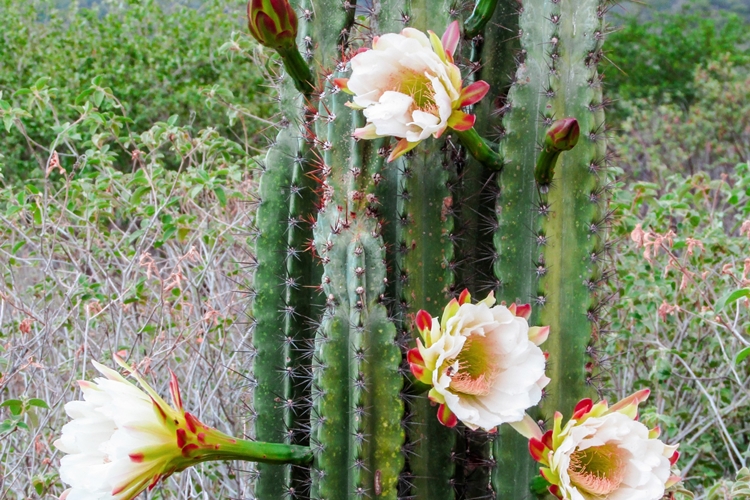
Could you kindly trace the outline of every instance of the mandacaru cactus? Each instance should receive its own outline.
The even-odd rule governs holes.
[[[252,342],[253,436],[257,440],[311,447],[314,457],[309,466],[258,463],[254,483],[255,499],[302,498],[328,500],[370,498],[436,500],[495,498],[516,500],[540,496],[538,468],[529,452],[528,441],[507,424],[487,430],[453,420],[427,396],[425,384],[412,374],[409,357],[421,332],[414,322],[421,309],[436,317],[464,288],[480,299],[492,293],[531,325],[549,325],[547,377],[542,403],[528,412],[539,422],[551,422],[556,410],[570,416],[579,400],[596,393],[596,340],[603,327],[599,286],[607,277],[607,156],[601,82],[597,69],[605,33],[606,0],[477,0],[473,5],[452,0],[251,0],[248,6],[251,32],[281,56],[277,77],[281,110],[279,131],[263,163],[257,212]],[[442,97],[425,95],[424,79],[417,71],[397,83],[412,92],[411,107],[435,112],[397,125],[407,132],[388,132],[376,121],[391,119],[366,106],[366,96],[349,81],[356,57],[375,43],[387,47],[383,34],[401,32],[406,27],[422,32],[446,69],[447,115],[443,116]],[[297,50],[287,42],[295,29]],[[467,367],[459,356],[455,370]],[[423,40],[411,30],[406,38]]]

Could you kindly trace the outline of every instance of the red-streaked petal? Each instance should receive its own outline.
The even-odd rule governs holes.
[[[413,348],[408,351],[407,356],[407,360],[409,364],[419,365],[424,367],[424,361],[423,357],[418,348]]]
[[[341,90],[349,94],[354,94],[348,87],[348,83],[349,79],[347,78],[335,78],[337,79],[333,79],[333,83]]]
[[[541,441],[545,446],[551,450],[553,449],[553,432],[552,430],[548,430],[543,436]]]
[[[530,304],[520,304],[519,306],[518,304],[516,311],[516,315],[517,317],[521,317],[527,320],[528,320],[531,314],[532,310]]]
[[[669,460],[671,465],[674,466],[678,460],[680,456],[680,452],[679,451],[675,451],[673,455],[671,456]]]
[[[531,438],[529,441],[529,451],[533,459],[538,462],[541,462],[545,454],[547,447],[540,441],[535,438]]]
[[[452,57],[456,50],[460,39],[460,29],[458,21],[453,21],[448,27],[445,32],[441,40],[444,50],[448,54]]]
[[[516,316],[516,313],[517,307],[516,303],[512,303],[508,308],[509,312],[515,316]]]
[[[564,500],[561,494],[559,486],[555,485],[552,485],[548,487],[549,492],[553,495],[560,500]]]
[[[437,415],[440,422],[445,426],[451,428],[456,426],[458,422],[456,415],[444,404],[439,405]]]
[[[538,346],[544,343],[548,339],[550,331],[550,326],[545,326],[543,327],[531,327],[528,334],[529,340],[533,343]]]
[[[405,154],[416,147],[420,142],[410,142],[405,139],[401,139],[397,144],[397,145],[391,152],[386,162],[391,162]]]
[[[669,488],[682,481],[682,477],[674,475],[669,477],[665,485],[665,488]]]
[[[417,328],[420,332],[427,332],[431,331],[433,318],[431,316],[426,310],[421,310],[417,313],[415,321]]]
[[[470,303],[471,299],[471,296],[468,290],[469,289],[464,289],[461,293],[459,297],[458,302],[463,305],[463,304]]]
[[[472,114],[468,114],[463,112],[459,110],[455,110],[451,115],[447,123],[449,127],[455,130],[460,131],[466,131],[471,129],[474,125],[476,121],[476,116]]]
[[[476,103],[485,97],[491,86],[486,81],[477,81],[468,86],[463,89],[459,98],[459,107],[469,106]]]
[[[181,410],[183,409],[178,379],[174,373],[171,369],[169,370],[170,374],[170,391],[172,399],[173,405],[176,409]]]
[[[573,414],[572,419],[578,420],[592,409],[593,405],[593,400],[587,398],[580,401],[576,406]]]
[[[610,413],[619,411],[635,418],[637,414],[637,408],[639,404],[647,400],[650,394],[650,389],[643,389],[627,397],[610,407],[608,412]],[[625,410],[624,412],[620,410]]]

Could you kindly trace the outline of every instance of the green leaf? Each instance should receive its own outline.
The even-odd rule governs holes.
[[[23,403],[19,400],[15,399],[11,399],[0,403],[0,407],[8,407],[12,415],[20,415],[23,405]]]
[[[750,356],[750,347],[745,347],[745,348],[738,352],[738,353],[735,358],[735,364],[739,364],[749,356]]]
[[[740,299],[744,297],[750,297],[750,288],[746,288],[742,289],[736,290],[725,295],[720,300],[716,302],[714,309],[717,312],[722,311],[726,306],[730,305]]]
[[[48,403],[43,400],[38,398],[32,398],[27,401],[27,405],[29,406],[43,408],[45,409],[49,409]]]
[[[220,204],[222,207],[226,206],[227,200],[226,194],[223,188],[219,186],[214,187],[214,191]]]
[[[131,205],[139,205],[143,196],[151,191],[151,186],[142,186],[135,190],[130,200]]]
[[[95,104],[98,109],[99,106],[100,108],[105,96],[104,92],[100,90],[96,90],[93,97],[94,104]]]
[[[42,211],[39,205],[35,205],[34,209],[33,210],[33,218],[36,225],[41,225],[43,220],[42,215]]]

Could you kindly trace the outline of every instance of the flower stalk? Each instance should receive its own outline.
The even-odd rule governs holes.
[[[502,156],[494,150],[494,146],[488,141],[480,136],[474,127],[473,128],[463,131],[456,130],[455,132],[460,142],[474,158],[487,168],[499,172],[503,170],[505,162]]]
[[[481,32],[492,17],[498,3],[498,0],[477,0],[475,7],[471,15],[466,21],[464,25],[465,38],[473,38]]]

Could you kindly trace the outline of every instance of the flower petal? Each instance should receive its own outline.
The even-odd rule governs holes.
[[[462,107],[472,105],[483,99],[491,87],[486,81],[477,81],[466,87],[462,90],[458,107]]]
[[[467,114],[459,110],[455,110],[451,115],[448,121],[448,126],[458,131],[466,131],[471,129],[474,125],[476,120],[476,116],[471,114]]]
[[[396,147],[392,150],[386,162],[391,162],[405,154],[416,147],[420,142],[410,142],[405,139],[401,139],[398,143]]]
[[[439,405],[437,415],[440,422],[445,426],[451,428],[456,426],[458,422],[458,419],[454,413],[450,410],[446,404]]]
[[[371,140],[376,139],[382,137],[377,134],[375,124],[367,124],[365,127],[357,128],[352,135],[358,139],[367,140]]]
[[[550,328],[548,325],[543,327],[533,327],[529,328],[528,337],[531,342],[538,346],[545,342],[549,338]]]
[[[450,23],[443,36],[441,42],[442,42],[442,46],[447,54],[451,56],[451,62],[460,40],[460,29],[458,21],[454,21]]]

